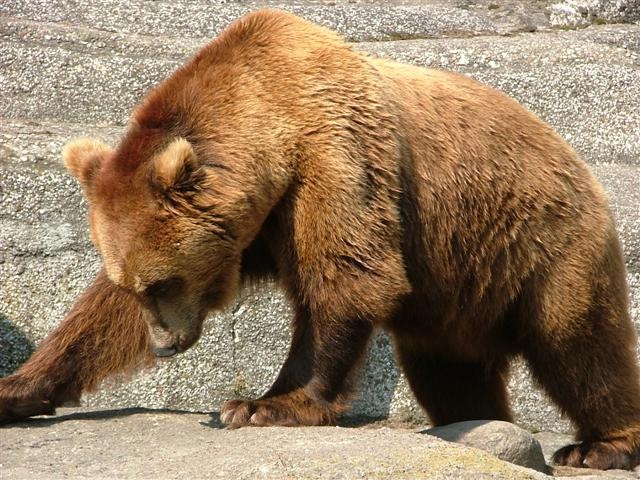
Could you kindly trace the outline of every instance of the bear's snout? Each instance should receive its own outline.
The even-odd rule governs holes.
[[[197,338],[188,337],[184,335],[172,335],[170,334],[164,335],[160,338],[152,334],[152,337],[150,343],[150,348],[153,354],[157,357],[171,357],[177,354],[185,351],[193,345],[197,339]]]
[[[199,327],[193,331],[178,330],[174,331],[168,329],[156,322],[149,325],[150,338],[149,346],[152,353],[157,357],[171,357],[188,349],[197,341],[200,335],[200,329]]]

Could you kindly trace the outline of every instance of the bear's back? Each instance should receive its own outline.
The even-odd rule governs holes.
[[[518,103],[501,92],[460,74],[405,65],[385,60],[370,60],[388,80],[387,95],[399,120],[399,136],[405,146],[400,162],[401,181],[405,199],[401,205],[407,245],[413,250],[407,253],[414,261],[408,269],[417,272],[412,279],[414,286],[424,280],[424,271],[439,284],[428,283],[428,290],[457,299],[455,292],[459,285],[466,284],[465,297],[458,304],[471,305],[475,315],[481,315],[473,297],[491,299],[492,308],[498,305],[501,298],[507,300],[530,273],[552,263],[578,238],[591,238],[584,246],[596,252],[601,250],[609,237],[612,226],[605,193],[585,163],[551,127]]]

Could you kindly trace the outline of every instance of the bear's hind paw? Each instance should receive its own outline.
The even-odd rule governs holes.
[[[640,451],[632,449],[626,440],[615,440],[613,441],[602,441],[586,442],[565,446],[554,453],[553,458],[553,464],[561,466],[565,466],[603,470],[615,469],[630,470],[634,469],[640,462]]]

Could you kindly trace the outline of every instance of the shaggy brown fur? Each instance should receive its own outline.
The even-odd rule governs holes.
[[[105,272],[78,301],[70,314],[18,373],[0,382],[0,418],[8,420],[45,412],[95,386],[105,376],[137,366],[148,355],[145,319],[155,354],[164,356],[185,350],[197,340],[205,313],[230,301],[241,279],[276,277],[295,306],[291,351],[274,386],[259,400],[226,402],[220,415],[227,425],[314,425],[330,423],[347,408],[352,378],[374,327],[383,327],[392,334],[400,362],[416,396],[436,425],[475,418],[511,420],[505,387],[509,358],[523,354],[541,385],[576,425],[579,444],[557,452],[558,463],[599,468],[631,468],[640,460],[640,389],[634,351],[636,337],[628,313],[624,265],[605,195],[585,165],[551,128],[505,95],[460,75],[402,65],[359,55],[332,33],[283,12],[261,11],[239,20],[151,93],[134,113],[130,128],[116,151],[87,139],[70,145],[64,153],[69,170],[81,181],[91,207],[92,238],[104,257]]]
[[[102,379],[116,373],[132,371],[152,362],[153,357],[148,347],[148,329],[144,317],[148,314],[134,297],[111,283],[102,270],[93,283],[81,296],[59,327],[48,336],[28,361],[13,375],[0,380],[0,423],[35,415],[55,413],[55,407],[68,403],[78,403],[82,393],[95,389]]]

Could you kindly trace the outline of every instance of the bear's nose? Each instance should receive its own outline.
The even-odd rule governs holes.
[[[157,347],[153,346],[152,349],[153,354],[157,357],[170,357],[176,354],[177,353],[177,349],[173,347]]]

